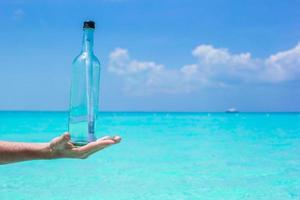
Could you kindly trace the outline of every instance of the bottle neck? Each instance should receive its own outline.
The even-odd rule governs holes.
[[[94,36],[94,29],[90,28],[84,28],[83,39],[82,48],[82,52],[87,52],[85,53],[92,54],[93,52]]]

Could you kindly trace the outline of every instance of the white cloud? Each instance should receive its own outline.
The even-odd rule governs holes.
[[[228,49],[219,48],[215,48],[211,45],[207,45],[203,44],[205,45],[200,45],[193,50],[192,54],[199,59],[199,61],[205,64],[247,64],[251,59],[251,54],[249,53],[243,53],[235,55],[229,53]]]
[[[17,21],[22,19],[25,15],[25,12],[21,9],[17,9],[13,11],[12,15],[12,19]]]
[[[228,49],[220,48],[216,48],[211,45],[204,44],[197,47],[192,51],[192,55],[197,58],[197,64],[198,69],[205,78],[212,83],[217,83],[215,82],[221,83],[226,85],[230,82],[245,81],[250,81],[252,78],[252,73],[256,71],[258,67],[258,61],[251,58],[251,54],[247,52],[248,53],[233,54],[228,51]]]
[[[280,52],[277,53],[272,55],[268,58],[265,61],[266,70],[264,79],[275,82],[290,81],[300,79],[300,43],[298,43],[295,47],[289,50]]]
[[[179,69],[171,69],[167,68],[163,65],[154,62],[148,61],[140,61],[131,59],[127,50],[120,48],[116,48],[109,56],[109,66],[108,70],[112,73],[122,76],[125,80],[125,89],[137,94],[144,93],[149,93],[160,92],[167,93],[188,92],[195,88],[194,87],[193,82],[201,82],[200,78],[196,77],[197,73],[197,65],[190,65],[184,66]]]
[[[279,52],[264,59],[256,59],[252,58],[250,52],[235,54],[230,53],[228,49],[222,48],[216,48],[211,45],[204,44],[198,46],[192,51],[192,55],[196,58],[196,63],[183,66],[179,68],[168,68],[163,65],[150,61],[142,61],[131,59],[127,50],[120,48],[115,49],[109,56],[109,71],[124,78],[126,90],[136,93],[174,93],[189,92],[204,87],[223,87],[246,83],[277,83],[285,81],[291,81],[300,79],[300,42],[297,46],[287,51]]]
[[[158,71],[165,67],[162,65],[157,65],[156,63],[152,62],[143,62],[135,60],[131,60],[129,56],[127,49],[117,48],[109,55],[110,61],[110,66],[109,70],[117,74],[125,74],[130,75],[137,74],[143,72]]]

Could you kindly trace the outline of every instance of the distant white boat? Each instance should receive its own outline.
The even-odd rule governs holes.
[[[239,113],[239,111],[237,109],[233,108],[228,108],[230,109],[226,110],[226,113]]]

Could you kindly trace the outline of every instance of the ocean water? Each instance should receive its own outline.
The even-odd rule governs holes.
[[[248,113],[242,114],[202,113],[101,113],[97,125],[101,128],[97,136],[119,134],[123,139],[122,143],[105,150],[85,160],[77,160],[67,159],[31,161],[0,166],[0,200],[42,200],[46,199],[57,200],[173,200],[251,200],[279,200],[300,199],[300,113]],[[0,112],[0,140],[36,142],[45,142],[67,130],[67,114],[56,112]]]

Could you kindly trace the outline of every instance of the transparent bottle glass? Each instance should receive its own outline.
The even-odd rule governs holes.
[[[69,122],[69,131],[71,135],[71,140],[75,145],[79,146],[84,145],[92,141],[96,140],[95,131],[96,127],[95,126],[97,117],[99,101],[99,89],[100,69],[100,65],[99,61],[93,52],[93,37],[95,24],[91,21],[86,21],[88,22],[84,22],[82,50],[80,54],[74,60],[72,66],[72,71],[71,92],[70,99]]]

